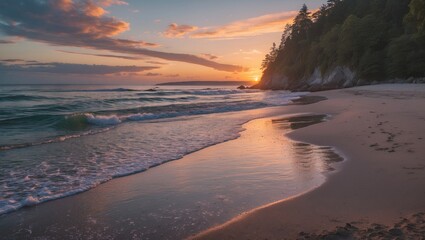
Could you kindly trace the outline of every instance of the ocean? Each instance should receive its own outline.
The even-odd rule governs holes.
[[[31,206],[39,203],[72,195],[91,189],[111,179],[144,171],[169,161],[178,159],[190,153],[218,143],[237,138],[242,130],[242,124],[259,116],[246,111],[285,105],[305,94],[279,91],[239,90],[234,86],[160,86],[56,85],[3,85],[0,89],[0,214],[11,212],[26,206]],[[219,117],[215,115],[232,112],[246,113]]]

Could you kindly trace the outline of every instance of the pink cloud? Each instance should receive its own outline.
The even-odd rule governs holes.
[[[178,38],[183,36],[188,33],[195,31],[197,28],[196,26],[184,25],[179,25],[175,23],[173,23],[169,25],[165,32],[163,32],[163,35],[169,38]]]
[[[150,72],[148,73],[147,73],[143,76],[155,77],[163,75],[159,73],[155,73]]]
[[[278,32],[282,32],[285,25],[292,22],[298,11],[289,11],[287,12],[273,13],[251,18],[241,20],[232,22],[224,25],[211,27],[202,27],[190,26],[195,30],[187,31],[181,31],[176,37],[188,36],[192,38],[220,38],[222,39],[233,38],[255,36],[270,33]],[[168,37],[173,37],[173,35],[169,35]],[[177,26],[179,25],[173,23]]]
[[[171,74],[169,75],[165,75],[165,77],[172,78],[176,78],[181,76],[178,74]]]
[[[29,0],[24,2],[18,1],[0,1],[0,21],[4,24],[0,24],[0,30],[4,35],[20,37],[35,41],[42,42],[54,45],[79,47],[102,50],[106,50],[117,53],[135,55],[141,55],[158,58],[171,61],[176,61],[200,65],[222,71],[227,71],[231,72],[240,71],[244,71],[245,68],[235,65],[220,63],[191,54],[163,52],[147,49],[147,47],[155,47],[159,44],[141,41],[118,38],[116,36],[125,31],[129,30],[129,23],[107,15],[104,7],[113,4],[126,4],[122,1],[106,0],[81,0],[77,1],[67,0],[51,0],[47,1]]]
[[[200,55],[208,59],[213,60],[218,58],[218,57],[212,54],[205,53]]]

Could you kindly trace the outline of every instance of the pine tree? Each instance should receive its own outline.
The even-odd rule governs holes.
[[[276,43],[273,42],[271,49],[270,47],[270,52],[267,54],[262,62],[261,68],[262,70],[266,70],[270,65],[274,63],[278,54],[278,50],[280,50],[276,47]]]
[[[311,27],[312,21],[311,13],[308,9],[308,8],[304,3],[298,14],[295,18],[292,27],[292,33],[298,38],[302,38],[307,37],[307,33],[309,28]]]

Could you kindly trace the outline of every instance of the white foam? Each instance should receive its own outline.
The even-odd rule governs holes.
[[[32,196],[28,196],[27,198],[23,200],[21,204],[23,205],[21,206],[32,206],[38,204],[40,202],[38,198]]]
[[[100,115],[94,115],[89,113],[85,113],[87,114],[84,114],[88,122],[95,125],[105,126],[106,125],[115,125],[121,123],[121,121],[119,117],[115,115],[104,116]]]
[[[139,113],[135,114],[129,115],[122,117],[125,119],[131,121],[138,121],[150,119],[155,118],[154,114],[148,113]]]

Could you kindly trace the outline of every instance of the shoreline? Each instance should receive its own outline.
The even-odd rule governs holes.
[[[83,193],[48,202],[4,215],[0,217],[0,231],[6,236],[35,237],[59,237],[70,238],[69,233],[71,228],[83,237],[124,238],[132,238],[131,233],[136,232],[138,237],[149,239],[179,239],[190,235],[219,223],[225,222],[240,213],[261,205],[313,189],[327,180],[321,171],[326,171],[328,163],[324,161],[330,148],[312,145],[300,144],[285,137],[283,133],[290,131],[291,125],[300,122],[319,123],[325,116],[306,117],[300,118],[300,114],[285,115],[286,122],[278,118],[284,114],[287,106],[266,110],[263,117],[248,122],[242,126],[243,130],[239,138],[211,146],[187,155],[177,161],[172,161],[144,172],[111,180]],[[297,160],[303,158],[302,154],[311,157],[309,165],[305,166]],[[297,166],[309,171],[296,170]],[[170,231],[176,227],[180,227],[176,232]],[[114,229],[126,229],[122,233]],[[295,167],[295,174],[291,171]],[[32,230],[26,233],[25,229]]]
[[[386,236],[390,237],[401,236],[414,238],[424,233],[422,221],[425,210],[425,192],[422,187],[425,182],[425,173],[424,129],[425,113],[420,109],[425,109],[425,85],[398,84],[368,86],[314,93],[329,98],[326,101],[311,105],[290,107],[289,112],[314,112],[318,114],[330,114],[334,117],[330,121],[286,134],[293,140],[306,142],[319,145],[334,146],[346,157],[342,170],[328,176],[326,182],[314,190],[293,198],[281,200],[252,210],[238,216],[224,224],[216,226],[191,237],[190,239],[303,239],[326,237],[357,238]]]
[[[231,114],[237,114],[246,111],[260,111],[264,110],[261,116],[253,116],[249,119],[241,123],[237,135],[219,142],[213,143],[192,151],[187,152],[184,156],[170,159],[157,163],[146,168],[114,176],[109,179],[104,180],[96,184],[96,186],[92,186],[82,189],[77,190],[58,196],[47,197],[41,200],[36,198],[32,198],[26,199],[22,206],[15,208],[10,208],[0,213],[0,216],[6,215],[18,211],[23,208],[36,206],[37,205],[69,197],[89,191],[114,179],[125,177],[144,172],[148,170],[170,162],[182,159],[185,156],[212,146],[234,140],[240,137],[240,135],[244,130],[242,126],[249,122],[254,120],[278,115],[282,113],[281,107],[284,107],[292,105],[302,105],[311,104],[325,100],[327,98],[304,95],[292,102],[282,106],[278,106],[231,112]],[[35,144],[19,144],[11,149],[8,148],[4,149],[0,149],[0,151],[7,151],[19,148],[32,147],[49,144],[60,143],[66,141],[73,140],[77,137],[71,137],[64,140],[48,140]],[[86,136],[91,136],[105,132],[116,127],[117,126],[112,126],[105,129],[100,130],[96,132],[85,135]],[[171,121],[179,121],[191,118],[194,116],[181,116]],[[170,121],[170,119],[163,119],[147,120],[146,123],[165,121]],[[216,114],[226,114],[225,112],[223,113],[213,113]],[[62,138],[64,136],[60,136],[58,139]]]

